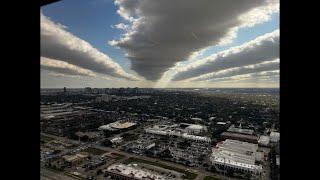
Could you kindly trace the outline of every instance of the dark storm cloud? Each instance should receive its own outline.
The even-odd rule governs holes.
[[[278,10],[278,1],[274,0],[176,0],[116,0],[115,4],[119,7],[118,12],[131,25],[121,39],[109,41],[109,44],[125,49],[132,64],[132,69],[142,76],[149,80],[158,80],[163,74],[167,70],[178,62],[186,60],[193,53],[201,50],[209,46],[228,43],[234,38],[238,28],[243,27],[252,26],[255,24],[267,21],[272,13]]]

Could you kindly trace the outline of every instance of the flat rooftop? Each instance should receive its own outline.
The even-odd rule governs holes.
[[[123,164],[113,164],[107,168],[107,172],[108,171],[130,177],[137,179],[153,179],[162,180],[171,179],[167,177],[151,171],[152,170],[148,170],[140,168],[137,164],[131,164],[127,165]]]
[[[271,132],[270,135],[271,138],[280,138],[280,133],[278,132]]]
[[[127,122],[115,121],[117,122],[110,123],[106,125],[100,126],[99,129],[102,130],[111,130],[124,129],[129,128],[137,124],[132,122]]]
[[[258,141],[258,143],[264,145],[268,145],[270,141],[270,137],[269,136],[265,136],[264,135],[260,136],[260,137]]]
[[[252,135],[254,132],[255,131],[250,129],[236,128],[233,124],[232,127],[231,125],[227,131],[230,132],[238,133],[243,134]]]
[[[258,140],[257,136],[244,134],[229,132],[224,132],[220,135],[223,137],[232,138],[230,139],[235,138],[247,139],[249,140],[256,141]]]
[[[121,129],[128,128],[132,126],[136,125],[136,123],[130,122],[120,123],[122,122],[116,122],[109,125],[113,128]]]
[[[253,170],[261,171],[262,167],[255,164],[255,162],[257,154],[258,145],[256,144],[249,143],[235,140],[228,139],[219,143],[212,149],[211,160],[214,163],[227,164],[225,165],[236,167],[240,167]]]
[[[211,140],[209,137],[192,135],[180,130],[179,129],[177,125],[173,125],[169,126],[165,125],[155,125],[152,127],[147,128],[146,127],[145,132],[153,134],[161,135],[165,135],[181,137],[181,138],[193,140],[198,141],[211,142]]]

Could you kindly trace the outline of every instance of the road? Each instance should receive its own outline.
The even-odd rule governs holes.
[[[103,140],[99,140],[97,144],[97,142],[81,143],[81,145],[73,149],[64,152],[63,154],[65,154],[74,150],[79,149],[79,147],[92,147],[110,152],[111,152],[123,155],[127,157],[127,158],[120,160],[121,162],[126,159],[132,157],[149,161],[154,162],[158,162],[169,166],[176,167],[198,174],[196,180],[201,180],[206,176],[210,176],[215,177],[219,179],[227,179],[226,177],[222,176],[222,175],[206,171],[206,170],[195,167],[189,167],[184,165],[158,159],[144,156],[140,156],[138,155],[125,152],[118,149],[107,147],[101,146],[99,142]],[[53,135],[43,134],[43,135],[57,139],[64,140],[71,142],[75,144],[79,144],[79,142],[74,140],[69,139],[64,137],[58,137]],[[228,179],[233,180],[233,178],[228,178]]]
[[[142,159],[147,161],[156,162],[169,166],[176,167],[182,169],[187,170],[190,172],[192,172],[198,174],[197,178],[195,178],[201,180],[206,176],[210,176],[215,177],[219,179],[226,179],[224,176],[210,172],[206,171],[202,169],[192,167],[192,168],[185,166],[181,164],[177,164],[172,162],[160,160],[160,159],[153,158],[144,156],[141,156],[125,152],[117,150],[117,149],[106,147],[98,145],[93,145],[93,147],[99,149],[115,153],[123,155],[127,157],[126,159],[132,157],[135,158]],[[229,178],[227,179],[233,180],[233,178]],[[124,161],[125,159],[123,159],[120,161]]]
[[[62,173],[55,172],[44,168],[41,168],[40,173],[41,174],[40,179],[43,180],[75,180],[74,178],[67,176]]]

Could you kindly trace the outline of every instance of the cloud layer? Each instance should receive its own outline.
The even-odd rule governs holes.
[[[41,12],[41,56],[52,59],[57,59],[65,62],[71,65],[71,64],[94,72],[119,78],[123,78],[129,80],[136,80],[138,79],[134,76],[125,72],[120,66],[105,54],[99,51],[93,47],[87,42],[75,36],[67,31],[65,27],[59,24],[52,22],[49,18],[45,16]]]
[[[272,32],[261,36],[260,36],[255,39],[244,44],[239,46],[233,47],[225,51],[223,51],[193,63],[183,68],[178,69],[176,74],[173,76],[172,80],[177,81],[183,80],[196,77],[202,75],[216,72],[232,68],[236,68],[265,62],[274,60],[279,58],[279,29]],[[250,67],[246,67],[243,69],[239,69],[238,73],[244,70],[250,71]]]
[[[117,27],[126,31],[120,39],[110,41],[109,44],[125,49],[132,64],[132,69],[136,71],[139,75],[143,76],[148,80],[156,80],[160,79],[163,73],[178,62],[186,60],[190,55],[207,47],[231,42],[236,35],[237,30],[242,27],[252,26],[258,23],[264,22],[270,19],[271,14],[279,10],[279,0],[228,0],[219,1],[209,0],[145,0],[115,0],[115,4],[119,7],[118,12],[129,24],[122,24]]]
[[[57,74],[61,74],[75,76],[83,76],[96,77],[96,74],[89,70],[73,65],[66,62],[57,60],[51,59],[45,57],[41,57],[41,69],[47,70],[53,72]]]
[[[223,82],[227,83],[228,82],[232,83],[247,82],[265,83],[269,82],[274,83],[279,81],[279,70],[275,70],[273,71],[265,71],[254,73],[250,73],[246,74],[238,75],[227,77],[218,78],[210,80],[207,81],[209,82]]]
[[[278,59],[271,61],[267,61],[265,62],[252,65],[244,66],[242,67],[232,68],[216,72],[211,73],[194,78],[190,79],[190,80],[195,82],[198,81],[212,80],[218,78],[230,77],[232,76],[246,74],[251,73],[255,73],[259,72],[268,71],[279,70],[279,63],[280,65],[279,59]]]

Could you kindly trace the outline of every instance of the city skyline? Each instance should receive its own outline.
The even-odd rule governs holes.
[[[279,1],[274,0],[256,1],[242,1],[238,3],[231,1],[202,1],[195,3],[191,1],[184,1],[183,7],[180,1],[113,1],[109,0],[81,1],[70,0],[57,2],[41,8],[41,88],[59,88],[63,87],[74,88],[93,87],[102,88],[121,87],[178,88],[279,88]]]

